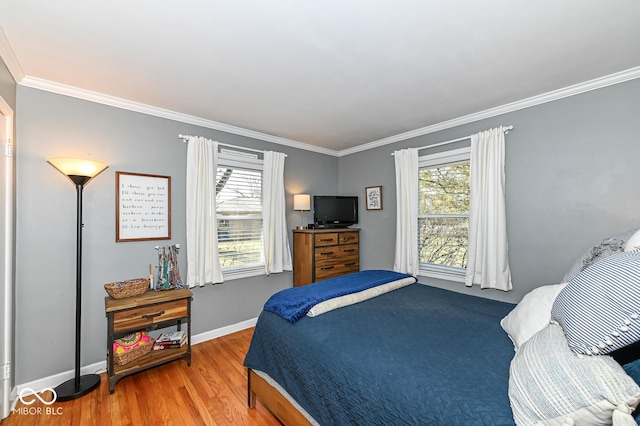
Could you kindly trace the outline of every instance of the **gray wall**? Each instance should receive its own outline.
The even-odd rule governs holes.
[[[154,245],[176,243],[185,247],[185,180],[186,146],[177,137],[179,133],[198,135],[237,145],[284,152],[288,155],[285,165],[285,184],[289,209],[288,221],[291,229],[300,223],[299,213],[292,210],[292,194],[300,192],[317,193],[336,193],[338,183],[337,158],[124,110],[25,87],[19,86],[17,128],[21,148],[17,154],[17,228],[16,383],[24,383],[72,369],[74,360],[76,201],[75,186],[45,161],[48,156],[83,156],[103,160],[110,164],[108,169],[88,184],[84,192],[82,366],[105,360],[106,322],[104,311],[105,283],[147,275],[147,265],[158,260]],[[171,241],[115,242],[115,171],[168,175],[172,177],[172,237]],[[287,273],[230,281],[223,284],[194,289],[193,312],[193,333],[202,333],[257,317],[265,301],[272,293],[292,285],[292,273]],[[186,277],[186,249],[180,252],[181,273]]]
[[[507,200],[510,259],[515,290],[509,293],[465,288],[462,284],[422,279],[425,283],[492,298],[516,302],[533,287],[559,281],[576,258],[601,239],[640,225],[638,190],[640,147],[637,113],[640,109],[640,79],[470,124],[338,158],[220,132],[19,86],[17,94],[17,138],[20,143],[17,155],[17,196],[16,383],[24,383],[73,368],[75,253],[75,191],[71,183],[45,162],[48,156],[89,156],[109,162],[111,167],[89,184],[84,193],[84,257],[83,366],[104,360],[106,326],[103,283],[146,275],[146,265],[155,262],[155,242],[115,243],[115,170],[172,176],[172,240],[161,242],[186,244],[184,225],[184,185],[186,146],[177,140],[178,133],[200,135],[232,144],[286,152],[285,182],[288,206],[292,206],[292,193],[360,195],[361,268],[392,268],[395,236],[395,175],[391,151],[445,141],[504,124],[516,127],[507,137]],[[269,294],[291,285],[290,273],[227,282],[226,284],[194,289],[193,321],[194,333],[205,332],[256,317]],[[383,211],[364,210],[364,187],[383,185]],[[299,224],[300,214],[289,209],[290,229]],[[184,275],[186,258],[182,251],[181,262]],[[306,212],[305,223],[311,221],[311,214]]]
[[[508,293],[492,290],[467,289],[463,284],[421,278],[421,282],[458,291],[516,303],[530,290],[540,285],[559,282],[575,260],[591,247],[603,239],[640,226],[640,201],[638,185],[640,181],[640,115],[640,79],[627,82],[435,133],[339,158],[339,193],[364,195],[364,187],[383,185],[383,211],[365,211],[363,198],[360,203],[361,251],[361,268],[393,268],[396,209],[394,161],[390,153],[397,149],[423,146],[457,138],[501,125],[515,125],[515,130],[507,135],[506,160],[507,208],[509,254],[514,290]]]

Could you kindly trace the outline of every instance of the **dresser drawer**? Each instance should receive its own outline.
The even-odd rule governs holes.
[[[115,332],[141,329],[159,323],[173,319],[184,317],[188,316],[188,305],[187,300],[179,300],[171,302],[137,308],[114,313],[114,319],[113,328]]]
[[[314,241],[316,247],[333,245],[338,245],[338,233],[323,233],[314,235]]]
[[[350,260],[342,261],[338,263],[329,263],[325,265],[316,265],[315,272],[315,281],[318,281],[350,273],[359,271],[359,262],[357,258]]]
[[[331,260],[338,259],[346,259],[346,257],[355,257],[357,261],[359,254],[359,247],[356,243],[352,245],[335,246],[316,248],[314,257],[316,262],[322,262],[320,261],[331,259]]]
[[[359,242],[359,233],[357,232],[346,232],[344,233],[340,233],[339,236],[339,243],[342,244],[354,244]]]
[[[343,245],[338,247],[339,253],[340,251],[340,256],[346,256],[344,257],[350,256],[348,257],[355,256],[357,259],[359,256],[359,245],[357,244],[346,244],[348,245]]]

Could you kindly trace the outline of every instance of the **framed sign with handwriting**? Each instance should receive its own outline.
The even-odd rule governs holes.
[[[171,177],[136,173],[122,172],[116,171],[116,242],[156,240],[171,239]]]

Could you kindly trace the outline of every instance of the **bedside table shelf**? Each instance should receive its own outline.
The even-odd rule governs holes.
[[[140,296],[120,299],[105,298],[105,310],[107,318],[107,371],[109,379],[109,391],[113,394],[115,386],[119,380],[129,375],[179,359],[184,359],[190,367],[191,361],[191,307],[192,293],[187,289],[180,289],[157,292],[148,292]],[[140,330],[150,331],[175,326],[180,330],[183,323],[187,325],[187,341],[184,346],[178,348],[155,350],[124,365],[116,365],[114,360],[113,347],[114,340]]]
[[[114,368],[115,375],[125,376],[169,362],[178,359],[182,358],[188,353],[187,344],[182,347],[173,349],[153,350],[149,353],[124,365],[115,365]]]

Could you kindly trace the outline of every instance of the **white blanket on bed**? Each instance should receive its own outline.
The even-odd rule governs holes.
[[[311,308],[307,314],[310,317],[314,317],[330,311],[336,309],[354,304],[380,295],[397,289],[416,282],[415,277],[409,277],[374,287],[358,292],[341,296],[318,303]]]

